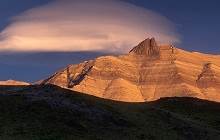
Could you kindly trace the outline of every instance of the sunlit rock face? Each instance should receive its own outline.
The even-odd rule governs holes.
[[[105,56],[76,65],[71,65],[55,74],[41,83],[44,84],[54,84],[66,88],[103,98],[120,101],[133,102],[141,102],[157,100],[162,97],[194,97],[216,101],[220,101],[220,55],[211,55],[193,52],[189,52],[176,48],[172,45],[158,45],[153,37],[152,39],[147,39],[142,42],[131,50],[128,54],[115,57],[116,56]]]
[[[30,84],[22,81],[8,80],[6,81],[0,81],[0,86],[23,86],[30,85]]]
[[[137,46],[133,48],[130,52],[130,54],[143,55],[151,57],[159,57],[160,52],[160,48],[157,44],[154,38],[150,39],[149,38],[147,39],[142,42]]]

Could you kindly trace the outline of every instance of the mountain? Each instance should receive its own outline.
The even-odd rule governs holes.
[[[9,80],[5,81],[0,81],[0,86],[4,86],[9,85],[7,86],[17,85],[21,85],[25,86],[26,85],[31,85],[29,83],[21,81]]]
[[[148,38],[132,49],[128,54],[117,56],[106,56],[100,57],[94,60],[90,60],[76,65],[70,65],[62,70],[59,71],[41,83],[42,84],[51,84],[99,97],[109,99],[128,102],[138,102],[153,101],[165,97],[196,97],[201,99],[205,99],[213,101],[220,101],[220,55],[212,55],[195,52],[190,52],[180,49],[179,49],[172,45],[159,45],[154,38]]]
[[[153,102],[137,103],[127,103],[108,100],[76,92],[71,90],[65,89],[52,85],[43,85],[39,86],[11,86],[11,91],[7,85],[7,94],[1,94],[4,90],[4,87],[0,87],[0,140],[86,140],[171,140],[220,140],[220,103],[213,102],[192,98],[164,98]]]

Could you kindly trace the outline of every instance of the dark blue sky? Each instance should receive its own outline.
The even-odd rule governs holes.
[[[177,47],[189,50],[199,51],[207,53],[211,53],[220,54],[220,43],[219,39],[220,35],[220,0],[152,0],[124,0],[134,4],[154,11],[166,17],[174,23],[175,23],[179,34],[181,35],[181,39],[182,43],[177,46]],[[80,61],[92,58],[103,54],[97,53],[39,53],[31,53],[27,54],[0,54],[0,80],[12,79],[30,81],[35,81],[45,77],[56,71],[58,69],[64,67],[68,64],[72,63],[76,63]],[[31,8],[39,6],[47,3],[52,0],[0,0],[0,30],[3,30],[10,22],[10,18],[19,14]]]
[[[179,47],[184,48],[188,50],[193,50],[205,52],[210,53],[220,53],[220,44],[218,40],[220,35],[220,1],[218,0],[126,0],[140,6],[150,9],[159,13],[165,16],[177,25],[177,28],[182,37],[182,42]]]

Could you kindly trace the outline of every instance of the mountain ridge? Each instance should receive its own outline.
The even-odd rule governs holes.
[[[21,81],[11,80],[7,80],[5,81],[0,81],[0,86],[5,86],[9,85],[7,86],[20,85],[25,85],[23,86],[27,85],[30,85],[30,83],[25,82]]]
[[[41,84],[52,84],[77,91],[103,98],[121,101],[134,102],[139,102],[152,101],[164,97],[196,97],[202,99],[207,99],[213,101],[220,101],[220,95],[218,94],[220,91],[220,56],[216,55],[210,55],[199,53],[194,53],[179,49],[171,45],[158,45],[154,38],[148,38],[132,49],[128,54],[116,56],[103,56],[93,60],[86,61],[77,65],[70,65],[48,79],[44,80]],[[210,68],[206,66],[210,64]]]

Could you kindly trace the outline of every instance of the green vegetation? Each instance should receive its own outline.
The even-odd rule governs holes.
[[[87,95],[71,91],[54,86],[49,85],[47,86],[35,86],[10,88],[0,87],[0,140],[84,140],[149,140],[169,140],[173,139],[180,140],[203,140],[216,140],[220,139],[220,104],[191,98],[165,98],[154,102],[146,103],[124,103],[101,99]]]

